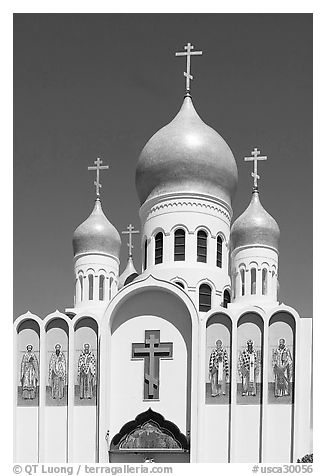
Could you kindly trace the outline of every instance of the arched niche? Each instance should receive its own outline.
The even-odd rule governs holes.
[[[98,365],[98,325],[94,318],[87,316],[78,319],[74,327],[75,338],[74,339],[74,402],[76,406],[83,406],[96,405],[97,397]]]
[[[184,300],[184,293],[171,284],[168,288],[153,286],[146,286],[130,291],[124,300],[120,301],[111,314],[108,324],[111,330],[110,347],[110,380],[109,384],[110,398],[110,431],[115,432],[127,421],[133,418],[140,409],[148,408],[148,400],[154,410],[165,409],[165,416],[179,426],[184,433],[190,430],[191,401],[192,349],[192,337],[193,315]],[[156,346],[169,348],[169,354],[159,355],[160,349],[153,353],[153,357],[149,357],[148,347],[149,333],[157,340]],[[146,377],[150,358],[154,359],[155,364],[151,371],[151,378]],[[123,374],[128,375],[128,381],[123,383]],[[155,388],[150,387],[150,380],[158,383],[154,383]],[[140,349],[144,349],[144,356],[140,355]]]
[[[268,336],[268,404],[293,404],[294,398],[295,365],[295,338],[296,326],[294,317],[290,313],[281,311],[276,313],[270,318]]]
[[[46,384],[46,405],[51,406],[63,406],[67,405],[68,385],[68,371],[69,329],[68,324],[63,318],[52,318],[47,324],[45,329],[46,333],[46,369],[47,373]]]
[[[237,377],[237,403],[244,405],[260,404],[262,400],[263,364],[263,340],[264,327],[262,318],[257,312],[247,312],[240,317],[237,324],[237,364],[238,368]]]
[[[226,314],[220,313],[215,313],[207,320],[206,327],[206,336],[205,385],[206,404],[230,404],[230,387],[231,366],[232,344],[232,323],[230,318]]]
[[[17,406],[39,406],[40,358],[40,331],[39,324],[33,319],[26,319],[19,324],[17,328]]]

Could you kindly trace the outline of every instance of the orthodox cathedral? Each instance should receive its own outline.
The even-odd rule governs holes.
[[[120,267],[121,235],[101,209],[99,173],[107,167],[98,158],[90,169],[96,172],[96,198],[93,210],[87,219],[75,229],[73,241],[75,293],[73,306],[63,312],[55,311],[43,318],[28,312],[14,321],[14,396],[15,462],[232,462],[293,462],[311,451],[311,383],[312,319],[301,317],[295,309],[278,301],[278,250],[280,231],[276,220],[264,209],[258,187],[258,162],[267,159],[255,148],[245,160],[253,163],[253,190],[248,192],[248,206],[240,216],[232,222],[232,203],[238,180],[237,165],[231,149],[219,134],[201,119],[195,109],[190,92],[190,61],[193,55],[201,55],[188,43],[178,55],[187,58],[186,91],[181,108],[172,121],[160,129],[146,143],[139,157],[135,173],[136,186],[140,203],[142,270],[136,271],[132,256],[132,239],[137,230],[131,225],[121,233],[128,236],[129,258],[124,271]]]

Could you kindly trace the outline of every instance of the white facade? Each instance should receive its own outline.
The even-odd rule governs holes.
[[[300,317],[294,309],[277,301],[278,251],[274,247],[258,242],[230,250],[231,205],[217,193],[205,193],[196,185],[190,191],[189,183],[177,190],[168,187],[166,177],[159,177],[167,190],[144,200],[140,210],[142,229],[142,273],[118,291],[119,269],[119,252],[95,252],[85,230],[77,245],[85,251],[75,256],[75,278],[76,288],[74,306],[63,313],[56,311],[43,318],[27,313],[17,318],[14,324],[14,394],[18,396],[15,405],[15,462],[72,462],[143,461],[150,456],[157,462],[292,462],[311,452],[311,349],[312,319]],[[228,374],[225,378],[226,392],[216,397],[212,396],[209,368],[210,356],[217,339],[221,340],[228,357]],[[293,359],[291,380],[288,384],[289,394],[277,398],[272,358],[283,338]],[[91,398],[82,396],[78,367],[85,343],[89,344],[96,360],[96,377]],[[27,400],[23,397],[22,362],[28,345],[32,345],[39,367],[36,396]],[[257,374],[249,379],[256,391],[246,394],[237,363],[249,340],[253,342],[257,358]],[[55,399],[50,382],[50,362],[58,342],[66,368],[62,396]],[[130,434],[142,441],[139,433],[146,424],[166,438],[168,446],[147,448],[128,446]],[[195,124],[195,135],[208,128],[193,112],[188,100],[188,109],[177,122],[178,128]],[[217,151],[217,167],[221,140],[210,133],[209,139]],[[156,338],[153,354],[149,354],[147,336]],[[232,198],[231,185],[222,190],[222,195]],[[116,236],[109,246],[116,251],[120,245]],[[223,153],[234,156],[223,144]],[[194,156],[197,161],[201,153],[200,147]],[[176,241],[176,230],[183,232]],[[27,441],[25,428],[30,428]],[[231,167],[228,173],[236,177]],[[103,222],[102,211],[97,216]]]

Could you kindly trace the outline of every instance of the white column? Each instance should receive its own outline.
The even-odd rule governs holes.
[[[237,299],[240,295],[241,297],[241,288],[242,284],[241,279],[241,274],[239,268],[236,273],[235,282],[236,282],[235,299]]]
[[[208,233],[207,240],[207,264],[212,267],[216,267],[216,238],[212,238],[210,234],[211,233]]]
[[[186,236],[186,261],[189,263],[193,264],[197,262],[197,234],[192,231],[190,231]]]
[[[258,267],[256,270],[256,295],[261,296],[262,294],[262,268]]]
[[[40,347],[40,360],[39,364],[40,366],[39,373],[40,377],[39,386],[39,462],[45,462],[45,416],[46,394],[46,386],[48,382],[48,376],[46,344],[47,342],[45,328],[42,321],[40,325],[40,339],[39,343]]]
[[[153,266],[155,262],[154,258],[155,250],[155,241],[153,237],[149,237],[151,238],[148,238],[147,257],[147,269],[152,266]]]
[[[205,455],[204,447],[205,443],[205,407],[206,403],[205,386],[205,369],[206,347],[206,319],[200,319],[199,324],[199,350],[198,354],[199,358],[198,386],[198,439],[197,458],[197,462],[203,462]]]
[[[94,274],[93,277],[93,300],[95,301],[99,301],[99,276],[96,274]]]
[[[231,391],[230,418],[230,436],[229,441],[230,446],[229,451],[230,458],[229,463],[235,462],[235,450],[236,428],[236,419],[237,397],[237,372],[238,352],[237,319],[233,318],[232,321],[232,334],[231,338],[232,346],[232,354],[231,358],[232,366],[232,372],[230,376]]]
[[[73,462],[73,451],[74,437],[78,436],[73,434],[73,427],[74,405],[74,395],[75,391],[74,386],[74,353],[75,349],[74,340],[74,330],[73,323],[69,321],[68,350],[68,384],[67,415],[68,419],[67,430],[67,439],[68,443],[67,452],[67,462]]]
[[[248,296],[251,294],[251,278],[250,269],[247,269],[246,267],[245,274],[245,295]]]
[[[264,320],[263,349],[264,349],[263,356],[263,373],[261,376],[262,395],[261,416],[261,446],[260,450],[261,460],[260,462],[264,462],[266,459],[266,442],[267,440],[266,435],[268,431],[268,419],[267,415],[268,395],[268,389],[269,357],[269,322],[266,317]]]
[[[168,233],[166,236],[163,232],[163,264],[170,263],[174,261],[174,234]]]
[[[88,275],[84,276],[83,277],[83,299],[81,300],[85,301],[88,300]]]

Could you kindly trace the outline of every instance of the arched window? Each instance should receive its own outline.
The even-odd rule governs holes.
[[[93,300],[93,287],[94,279],[93,275],[89,274],[91,275],[88,275],[88,279],[89,293],[89,300]]]
[[[223,307],[226,308],[227,308],[228,305],[231,301],[230,292],[227,290],[225,290],[223,294]]]
[[[80,301],[84,300],[83,299],[83,276],[81,275],[79,275],[80,291]]]
[[[267,269],[265,268],[263,268],[262,273],[262,294],[265,295],[267,294]]]
[[[241,295],[245,295],[245,270],[243,268],[240,270],[241,286]]]
[[[105,286],[104,288],[105,279],[104,275],[100,275],[99,280],[99,300],[104,300],[105,292]]]
[[[174,261],[184,261],[185,259],[185,231],[182,229],[177,229],[174,234]]]
[[[147,254],[148,244],[148,240],[146,239],[144,243],[144,272],[147,268]]]
[[[250,273],[251,271],[251,294],[256,294],[256,270],[255,268],[251,268]]]
[[[155,264],[159,264],[163,262],[163,234],[162,232],[158,232],[155,237]]]
[[[211,296],[212,292],[211,287],[207,284],[202,284],[199,289],[199,311],[207,312],[207,311],[211,309]]]
[[[207,260],[207,233],[203,230],[199,230],[197,234],[197,261],[200,262],[206,262]]]
[[[218,236],[217,239],[217,248],[216,263],[217,267],[223,268],[222,267],[222,240],[221,236]]]
[[[175,284],[179,286],[183,289],[185,288],[183,283],[179,281],[176,281]]]

